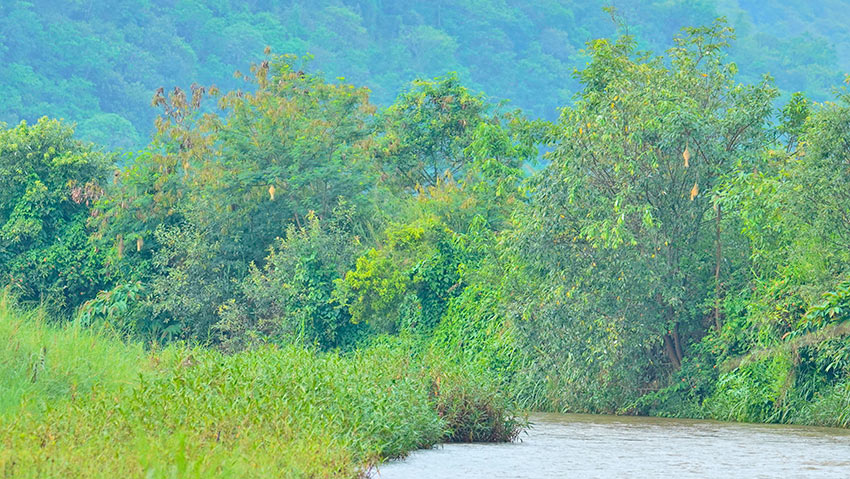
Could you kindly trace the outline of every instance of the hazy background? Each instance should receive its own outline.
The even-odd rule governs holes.
[[[146,142],[156,111],[149,106],[153,91],[160,86],[215,84],[225,89],[239,86],[232,73],[261,58],[264,47],[269,44],[275,53],[313,54],[312,68],[372,89],[374,103],[388,104],[410,79],[457,71],[468,85],[497,99],[507,98],[534,117],[555,118],[558,107],[568,103],[577,86],[571,73],[586,62],[581,50],[589,39],[613,35],[616,27],[602,7],[611,3],[628,22],[630,30],[646,48],[662,51],[681,27],[708,23],[724,15],[739,33],[731,54],[740,67],[742,81],[754,81],[769,72],[783,92],[804,91],[817,100],[825,100],[850,69],[850,1],[762,0],[683,1],[679,0],[583,0],[579,1],[529,0],[406,1],[402,0],[2,0],[0,12],[0,120],[12,124],[46,115],[76,121],[80,137],[113,147],[135,147]]]

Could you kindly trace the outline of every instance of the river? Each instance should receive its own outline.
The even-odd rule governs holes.
[[[532,428],[521,435],[518,442],[507,444],[450,444],[415,452],[405,459],[384,464],[370,476],[376,479],[475,479],[610,478],[617,477],[640,478],[806,478],[850,478],[850,431],[839,429],[672,419],[563,414],[538,414],[531,417]]]

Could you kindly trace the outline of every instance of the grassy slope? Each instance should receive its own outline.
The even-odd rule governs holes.
[[[23,314],[0,300],[0,336],[7,338],[0,351],[0,478],[103,477],[200,477],[355,477],[381,458],[399,455],[447,439],[511,439],[517,426],[510,420],[494,389],[478,374],[439,359],[439,355],[413,351],[408,343],[386,342],[349,356],[319,354],[300,348],[265,348],[228,357],[209,349],[173,347],[156,352],[74,328],[59,329],[46,326],[37,313]]]

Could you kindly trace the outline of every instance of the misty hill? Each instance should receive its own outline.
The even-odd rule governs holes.
[[[558,107],[568,104],[578,86],[571,73],[588,60],[582,51],[587,40],[613,34],[617,27],[603,7],[610,2],[644,47],[660,53],[682,26],[707,24],[717,16],[726,16],[739,34],[731,55],[740,68],[742,81],[751,81],[768,71],[784,92],[804,91],[815,99],[825,100],[850,68],[850,1],[834,0],[820,2],[735,0],[711,1],[652,0],[642,1],[477,0],[468,2],[384,0],[250,0],[4,0],[0,6],[0,119],[10,125],[46,115],[76,121],[80,137],[114,147],[141,146],[149,135],[155,110],[149,107],[152,94],[159,86],[214,84],[225,89],[241,87],[232,74],[258,60],[267,44],[276,53],[313,54],[312,68],[372,89],[372,102],[388,105],[407,82],[456,70],[466,84],[495,98],[508,99],[534,117],[555,118]]]

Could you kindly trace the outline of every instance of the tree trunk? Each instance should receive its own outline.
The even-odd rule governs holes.
[[[673,340],[679,364],[681,365],[681,362],[683,358],[683,352],[681,344],[680,336],[679,332],[678,323],[676,323],[672,332]]]
[[[683,355],[678,327],[678,323],[675,319],[676,317],[675,312],[672,306],[666,304],[663,308],[667,325],[673,325],[663,337],[664,343],[665,353],[676,370],[680,369]],[[663,302],[660,294],[656,294],[656,300],[660,306]]]
[[[721,321],[720,304],[721,289],[720,278],[720,271],[722,259],[721,228],[720,229],[721,217],[721,207],[718,203],[716,206],[715,231],[716,235],[715,240],[716,244],[715,259],[715,313],[714,318],[715,322],[715,326],[718,332],[721,330],[722,325]]]
[[[681,369],[681,360],[677,354],[673,339],[671,334],[665,334],[663,338],[664,342],[665,352],[667,356],[670,360],[676,370]]]

